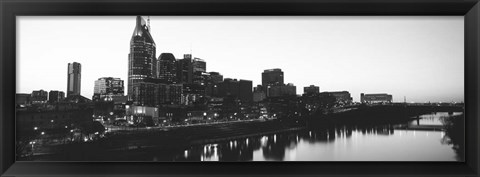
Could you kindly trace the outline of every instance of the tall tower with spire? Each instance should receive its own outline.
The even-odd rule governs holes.
[[[146,78],[157,78],[157,70],[156,49],[156,45],[150,33],[150,27],[149,23],[146,23],[143,17],[137,15],[136,20],[136,24],[130,43],[130,52],[128,56],[128,87],[127,94],[130,100],[133,90],[132,84],[137,83],[142,81]]]

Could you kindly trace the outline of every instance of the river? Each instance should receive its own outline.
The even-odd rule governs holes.
[[[398,129],[398,125],[354,126],[332,126],[327,128],[311,129],[307,129],[243,138],[211,144],[195,145],[175,154],[173,158],[176,161],[461,161],[462,157],[456,153],[451,143],[448,143],[448,139],[444,130],[412,130]],[[442,125],[442,117],[461,115],[463,113],[454,113],[453,115],[446,113],[436,113],[426,115],[418,116],[422,119],[407,122],[401,125]],[[153,157],[153,161],[157,161],[158,157]]]

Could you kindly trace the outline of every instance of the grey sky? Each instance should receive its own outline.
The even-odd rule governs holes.
[[[359,101],[359,93],[388,93],[393,95],[394,101],[403,101],[403,97],[407,96],[407,101],[422,102],[428,101],[459,102],[464,100],[464,27],[463,16],[380,17],[376,16],[360,17],[341,17],[327,16],[305,17],[202,17],[150,16],[151,32],[157,46],[157,57],[164,52],[173,53],[176,58],[183,58],[183,54],[192,52],[194,57],[203,58],[207,63],[207,70],[220,72],[226,78],[234,78],[252,80],[254,85],[261,84],[261,72],[265,69],[280,68],[285,72],[285,83],[292,83],[297,86],[297,93],[301,94],[304,87],[312,84],[320,87],[320,91],[350,91],[355,101]],[[113,17],[65,17],[55,16],[43,17],[19,16],[17,22],[17,93],[27,93],[40,89],[65,91],[67,84],[67,63],[75,61],[82,63],[82,83],[81,94],[89,99],[93,94],[94,81],[101,77],[119,77],[127,82],[127,66],[130,40],[135,24],[135,16]]]

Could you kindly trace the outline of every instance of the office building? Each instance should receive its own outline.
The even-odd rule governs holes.
[[[307,87],[304,87],[304,94],[307,95],[311,95],[318,94],[320,90],[318,86],[311,85]]]
[[[92,99],[94,101],[113,101],[114,97],[124,96],[124,81],[119,78],[107,77],[102,77],[95,81],[94,90],[94,95]]]
[[[183,91],[183,86],[180,84],[169,84],[163,83],[159,80],[153,79],[149,79],[144,82],[135,83],[133,86],[132,99],[134,105],[147,106],[156,106],[168,104],[181,104]]]
[[[177,77],[176,64],[176,60],[173,54],[169,53],[161,53],[158,59],[158,78],[168,83],[175,83],[178,81]]]
[[[65,96],[65,93],[61,91],[51,90],[48,97],[49,97],[48,102],[52,104],[52,103],[56,103],[64,100]]]
[[[350,104],[352,101],[353,100],[350,93],[347,91],[337,91],[335,92],[321,92],[320,94],[320,98],[330,97],[334,97],[337,103],[346,104]]]
[[[194,58],[192,62],[193,72],[198,72],[198,71],[202,72],[206,72],[206,62],[202,59],[198,58]]]
[[[390,95],[385,93],[373,94],[367,94],[361,93],[360,98],[361,99],[361,103],[373,104],[374,103],[391,103],[393,98],[392,95]]]
[[[74,95],[80,95],[81,93],[81,64],[76,62],[72,62],[74,63],[68,63],[68,69],[67,88],[67,97]]]
[[[290,83],[286,85],[277,85],[267,86],[267,91],[266,93],[267,97],[274,97],[287,96],[296,95],[296,86],[295,86],[291,83]]]
[[[48,96],[48,92],[43,90],[35,90],[37,91],[33,91],[31,95],[31,100],[32,104],[36,104],[47,103]]]
[[[239,91],[238,96],[240,100],[240,101],[245,102],[252,102],[253,100],[252,83],[252,81],[248,80],[242,80],[242,78],[239,82]]]
[[[186,83],[190,84],[193,83],[193,68],[191,54],[185,54],[183,59],[180,59],[176,61],[177,79],[178,79],[177,83],[182,83],[182,84]]]
[[[133,86],[134,84],[142,81],[147,78],[156,78],[157,73],[156,50],[156,45],[150,33],[150,27],[141,16],[137,16],[136,21],[136,25],[132,36],[130,42],[130,52],[128,56],[128,89],[127,94],[130,98],[133,92]]]
[[[265,87],[271,85],[269,86],[276,85],[284,85],[284,74],[282,70],[277,68],[276,69],[272,69],[264,70],[264,72],[262,74],[262,85]]]

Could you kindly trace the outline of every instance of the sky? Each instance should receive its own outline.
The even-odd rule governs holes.
[[[464,25],[463,16],[215,16],[150,16],[151,33],[156,44],[157,57],[162,53],[173,53],[177,59],[183,58],[183,54],[192,53],[193,57],[204,59],[207,63],[207,71],[217,71],[226,78],[252,80],[254,86],[261,84],[261,73],[266,69],[279,68],[283,70],[285,83],[293,83],[297,88],[297,94],[303,94],[303,87],[311,85],[319,86],[321,91],[349,91],[355,101],[359,101],[360,93],[392,93],[394,102],[403,102],[405,97],[408,102],[464,102]],[[67,64],[73,62],[78,62],[82,64],[81,85],[81,95],[92,98],[95,80],[102,77],[117,77],[125,80],[125,88],[127,83],[129,43],[135,26],[135,16],[17,16],[17,93],[30,93],[34,90],[54,90],[67,91]]]

